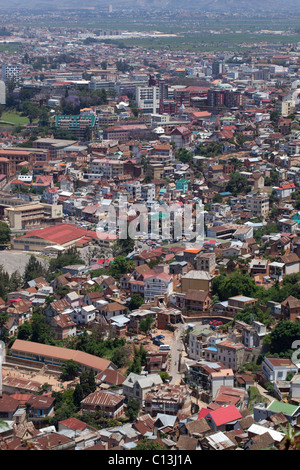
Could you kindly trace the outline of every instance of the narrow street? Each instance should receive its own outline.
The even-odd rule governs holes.
[[[180,323],[178,327],[174,333],[172,344],[170,344],[171,351],[170,352],[170,361],[169,374],[172,378],[170,384],[180,384],[182,375],[179,371],[180,364],[182,367],[182,359],[185,355],[185,351],[182,339],[181,339],[187,325]]]

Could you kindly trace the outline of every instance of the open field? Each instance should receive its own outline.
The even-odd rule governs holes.
[[[0,118],[0,124],[4,123],[6,124],[10,124],[14,126],[21,126],[29,123],[29,119],[25,116],[21,116],[19,113],[15,112],[3,112]]]
[[[19,271],[20,274],[23,275],[27,263],[28,263],[31,253],[24,252],[20,251],[4,250],[0,252],[0,267],[2,264],[4,271],[11,275],[15,271]],[[40,262],[45,262],[42,258],[38,258]],[[35,256],[38,255],[34,252]]]

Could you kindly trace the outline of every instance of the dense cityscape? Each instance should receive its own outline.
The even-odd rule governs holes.
[[[244,8],[244,2],[200,2],[197,7],[188,1],[186,11],[177,2],[147,3],[116,2],[80,7],[80,2],[28,2],[26,9],[16,0],[13,6],[3,0],[0,22],[0,330],[0,450],[99,450],[114,464],[143,466],[141,450],[156,454],[152,464],[179,466],[192,463],[188,456],[199,450],[300,450],[300,48],[299,7],[291,0],[287,2],[294,10],[273,2]]]

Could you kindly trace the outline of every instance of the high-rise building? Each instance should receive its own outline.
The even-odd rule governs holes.
[[[6,104],[6,88],[5,83],[4,81],[0,81],[0,104]]]
[[[6,83],[11,80],[14,80],[17,84],[20,80],[20,66],[16,64],[3,64],[2,69],[2,80]]]
[[[160,107],[160,91],[159,87],[155,86],[150,86],[146,87],[136,87],[136,101],[137,107],[141,109],[144,114],[155,114],[159,113]]]

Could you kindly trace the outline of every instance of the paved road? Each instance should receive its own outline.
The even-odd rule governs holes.
[[[183,342],[181,338],[186,328],[186,325],[180,323],[178,327],[174,333],[172,344],[170,344],[171,349],[170,356],[171,354],[169,370],[169,375],[172,377],[171,384],[180,384],[182,376],[182,373],[179,372],[179,367],[185,353],[184,348]],[[181,362],[180,360],[181,357]]]

